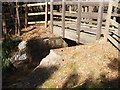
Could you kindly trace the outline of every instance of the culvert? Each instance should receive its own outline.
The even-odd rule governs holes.
[[[18,59],[14,60],[15,61],[12,61],[13,59],[10,61],[14,62],[13,65],[17,68],[21,70],[26,70],[30,68],[35,68],[38,64],[39,66],[39,64],[43,58],[45,58],[49,53],[51,48],[52,49],[56,49],[61,48],[68,47],[68,44],[64,41],[62,37],[47,37],[43,38],[37,37],[32,39],[24,42],[28,43],[26,45],[26,49],[18,52],[17,56]],[[21,58],[22,56],[26,56],[22,54],[26,54],[27,58],[24,59],[26,60],[21,60],[21,59],[19,60],[19,58]],[[18,54],[20,56],[20,53],[21,55],[21,57],[19,57],[18,58]],[[16,56],[12,57],[15,58]]]

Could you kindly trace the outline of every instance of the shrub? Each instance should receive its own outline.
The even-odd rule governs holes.
[[[14,44],[11,36],[10,35],[6,35],[2,43],[2,51],[1,49],[2,53],[2,71],[3,77],[5,77],[11,74],[13,70],[14,72],[15,69],[11,63],[9,58],[9,54],[10,54],[12,49],[14,48]]]

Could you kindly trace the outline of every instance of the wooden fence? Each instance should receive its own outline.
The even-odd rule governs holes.
[[[48,12],[48,6],[50,3],[51,2],[47,2],[43,3],[39,3],[27,4],[23,5],[24,6],[26,11],[25,16],[25,23],[27,25],[25,25],[27,28],[28,24],[34,24],[41,23],[45,23],[45,27],[47,27],[48,23],[48,14],[50,14],[50,12]],[[42,6],[40,5],[45,6],[45,12],[29,13],[28,10],[29,7]],[[36,16],[37,15],[45,15],[45,21],[38,21],[32,22],[28,22],[28,16]]]
[[[115,13],[117,13],[117,9],[120,8],[119,6],[120,6],[119,4],[114,2],[110,2],[109,4],[109,8],[108,9],[106,21],[105,28],[105,36],[104,34],[106,41],[108,39],[110,41],[120,50],[120,30],[119,32],[120,28],[120,24],[117,22],[116,21],[116,16],[113,16],[112,18],[112,14]],[[110,26],[113,28],[118,28],[115,30],[110,30]],[[113,12],[113,6],[115,11],[116,12]]]
[[[83,30],[91,32],[95,32],[96,36],[96,40],[99,40],[102,34],[103,34],[105,39],[107,40],[107,39],[111,41],[117,48],[119,48],[120,38],[119,31],[120,25],[117,21],[116,23],[116,18],[120,17],[120,14],[118,14],[117,10],[119,7],[118,3],[114,2],[93,2],[81,2],[75,1],[77,2],[71,1],[66,1],[53,2],[53,0],[50,1],[52,2],[39,3],[27,4],[27,3],[21,7],[25,7],[25,25],[27,28],[28,24],[45,23],[45,27],[50,24],[50,29],[53,34],[53,27],[55,24],[53,23],[55,18],[58,17],[60,18],[62,22],[62,36],[65,37],[65,28],[67,27],[65,23],[66,20],[73,21],[77,23],[74,26],[74,27],[76,30],[76,34],[77,42],[80,43],[80,31]],[[30,13],[28,12],[28,8],[30,7],[39,6],[40,6],[43,5],[45,6],[45,10],[44,12]],[[28,22],[28,16],[34,16],[36,15],[45,15],[45,21]],[[76,5],[77,7],[78,8],[74,11],[71,10],[73,5]],[[60,10],[54,10],[54,7],[55,5],[62,9]],[[50,14],[50,21],[48,21],[48,14]],[[69,10],[66,10],[66,6],[69,5]],[[50,5],[50,12],[48,9],[48,5]],[[20,8],[19,7],[18,5],[16,9]],[[87,27],[82,27],[82,25],[86,26]],[[19,15],[19,12],[16,13]],[[18,21],[20,21],[19,19],[18,17]],[[94,9],[97,8],[96,10]],[[16,11],[18,11],[17,9]],[[74,20],[73,18],[74,16]],[[61,15],[61,18],[60,17]]]
[[[115,21],[115,20],[116,17],[120,17],[120,14],[117,13],[118,3],[114,2],[103,2],[105,3],[101,2],[72,2],[66,1],[68,2],[63,1],[61,2],[51,2],[51,10],[50,8],[51,16],[51,22],[50,27],[51,25],[51,30],[53,33],[53,25],[54,27],[53,21],[54,15],[57,16],[61,16],[62,22],[62,36],[65,37],[65,29],[66,25],[65,24],[65,20],[77,21],[75,22],[78,24],[74,26],[76,26],[76,30],[77,42],[80,42],[80,32],[81,30],[94,31],[96,32],[96,40],[100,39],[102,33],[105,37],[105,38],[109,39],[117,48],[119,48],[119,38],[118,29],[120,25],[119,23]],[[66,11],[66,5],[77,5],[78,8],[77,11],[71,12],[71,9],[70,11]],[[53,5],[60,5],[62,6],[62,10],[61,12],[56,10],[53,10]],[[93,23],[98,25],[94,25],[95,28],[96,26],[96,30],[90,27],[91,28],[86,28],[80,27],[83,25],[81,24],[86,24],[88,22],[87,26],[93,26]],[[111,39],[110,35],[109,35],[111,31],[115,33],[117,38],[118,38],[117,40],[115,39]],[[66,18],[66,16],[71,17],[75,17],[78,19],[72,19]],[[93,10],[94,7],[98,7],[98,8],[97,12]],[[111,18],[112,16],[114,19],[113,21]],[[105,7],[108,7],[108,9],[105,9]],[[112,26],[112,27],[109,26],[113,25]],[[115,29],[114,27],[115,25]],[[113,13],[110,13],[111,12]],[[95,20],[96,19],[98,20]]]

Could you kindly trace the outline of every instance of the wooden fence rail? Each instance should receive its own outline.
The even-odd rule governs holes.
[[[43,3],[39,3],[27,4],[21,6],[25,7],[26,12],[25,13],[25,27],[29,26],[27,25],[29,24],[33,24],[42,23],[46,24],[45,25],[46,28],[48,24],[48,14],[50,14],[50,12],[48,12],[48,6],[50,3],[51,2],[47,2]],[[30,13],[28,12],[28,8],[31,7],[40,6],[43,5],[45,6],[45,11],[44,12]],[[28,16],[36,16],[37,15],[45,15],[45,21],[38,21],[32,22],[28,22]]]

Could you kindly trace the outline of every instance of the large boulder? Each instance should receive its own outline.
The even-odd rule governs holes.
[[[52,63],[55,63],[51,61],[53,58],[59,59],[61,57],[54,53],[52,50],[50,51],[50,49],[55,49],[55,48],[62,48],[62,47],[67,47],[68,46],[67,43],[62,39],[62,37],[52,37],[52,38],[49,38],[49,37],[48,38],[35,38],[28,41],[22,41],[19,43],[19,45],[18,45],[18,52],[16,52],[16,54],[11,58],[11,60],[13,64],[16,68],[21,68],[21,70],[24,70],[25,69],[25,70],[28,69],[29,67],[36,67],[37,65],[39,65],[40,61],[42,64],[45,64],[45,63],[43,63],[43,61],[47,62],[46,65],[43,66],[45,66],[49,64],[51,65]],[[47,58],[48,57],[50,60],[47,61],[46,59],[45,60],[42,60],[44,58],[46,57]],[[47,56],[49,54],[49,56]],[[50,61],[49,63],[48,61]],[[42,63],[41,60],[42,60]],[[50,53],[50,54],[49,53]],[[46,57],[47,56],[47,57]]]
[[[39,67],[48,67],[55,66],[59,65],[62,60],[62,57],[54,52],[55,51],[51,50],[50,51],[49,55],[42,59],[42,60],[39,65]]]

